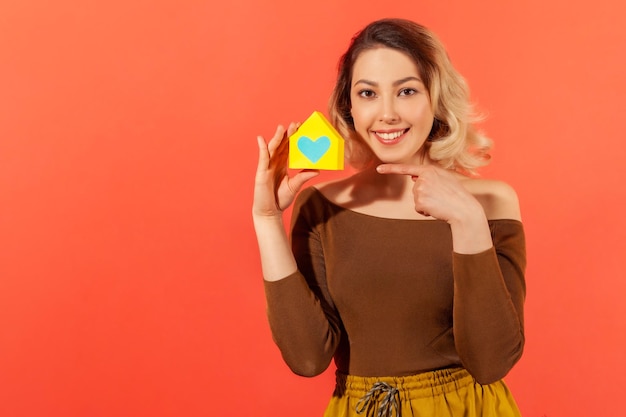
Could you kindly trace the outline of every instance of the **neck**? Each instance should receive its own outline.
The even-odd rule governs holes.
[[[377,163],[360,172],[356,187],[367,194],[371,198],[385,200],[400,200],[407,196],[412,197],[412,190],[413,182],[410,176],[406,175],[388,174],[381,174],[376,171]]]
[[[396,193],[412,189],[413,183],[411,176],[407,175],[385,174],[379,174],[376,170],[377,166],[386,163],[374,158],[368,166],[363,170],[364,176],[373,186],[384,188]],[[420,166],[433,164],[433,162],[428,156],[426,150],[422,150],[416,154],[409,160],[403,162],[389,163],[390,164],[396,164]]]

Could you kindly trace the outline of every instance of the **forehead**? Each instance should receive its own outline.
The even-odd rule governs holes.
[[[385,47],[379,47],[361,52],[355,61],[352,72],[352,78],[353,82],[363,79],[374,81],[383,81],[389,79],[398,79],[405,78],[409,76],[415,76],[419,77],[419,69],[417,63],[407,54],[398,50]]]

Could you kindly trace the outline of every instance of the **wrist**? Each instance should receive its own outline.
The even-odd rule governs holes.
[[[262,226],[266,225],[269,226],[273,226],[278,225],[283,226],[283,213],[281,212],[269,214],[259,214],[253,212],[253,222],[255,226]]]
[[[487,221],[485,213],[481,205],[476,201],[471,203],[463,205],[463,210],[457,210],[454,214],[448,221],[451,227],[466,228],[472,225],[481,224],[486,224]]]
[[[453,248],[454,252],[462,254],[472,254],[484,251],[492,247],[493,243],[489,226],[488,221],[484,212],[481,207],[481,211],[471,210],[459,215],[449,222],[453,240]]]

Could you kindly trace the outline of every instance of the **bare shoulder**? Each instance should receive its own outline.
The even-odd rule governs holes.
[[[491,220],[500,219],[508,219],[521,220],[521,214],[518,196],[514,188],[506,182],[497,180],[469,178],[463,180],[463,184],[470,193],[475,196],[484,208],[487,218]]]

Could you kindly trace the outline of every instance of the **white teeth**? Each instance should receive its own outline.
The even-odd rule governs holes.
[[[377,132],[377,135],[383,139],[386,140],[392,140],[397,138],[403,134],[405,132],[403,131],[396,131],[398,132],[389,133]]]

